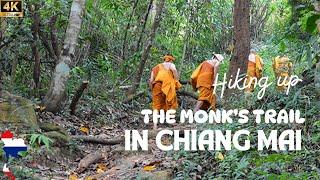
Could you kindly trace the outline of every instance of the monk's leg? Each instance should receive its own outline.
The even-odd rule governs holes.
[[[162,105],[161,102],[161,98],[160,94],[156,94],[158,95],[153,95],[152,98],[152,109],[155,110],[160,110]]]
[[[247,78],[246,85],[247,87],[245,91],[246,92],[250,93],[254,91],[254,78],[256,77],[255,68],[256,67],[249,66],[247,70]]]
[[[252,76],[248,76],[247,79],[246,83],[247,89],[246,87],[245,92],[250,93],[252,93],[254,90],[253,77]]]
[[[152,108],[153,110],[157,110],[158,112],[162,109],[164,108],[163,95],[160,93],[156,93],[158,94],[153,94],[152,99]],[[153,129],[157,129],[157,123],[153,123]]]
[[[206,111],[212,106],[214,98],[213,100],[213,88],[200,87],[199,90],[200,91],[198,101],[199,103],[196,104],[200,107],[197,107],[198,110],[201,109]],[[200,100],[201,102],[201,103],[199,102]]]
[[[204,103],[205,97],[206,96],[205,93],[204,89],[205,89],[204,87],[200,87],[198,88],[199,92],[199,95],[198,100],[194,108],[194,112],[198,112],[196,111],[200,110]]]
[[[158,103],[158,112],[161,110],[167,111],[168,109],[168,107],[166,103],[166,98],[165,94],[161,93],[159,94],[158,95],[157,101]],[[153,123],[153,129],[156,130],[157,130],[157,123]]]
[[[198,111],[198,109],[199,111],[201,107],[202,107],[204,103],[204,101],[200,101],[198,100],[194,108],[194,113]]]
[[[161,108],[161,98],[160,94],[156,95],[153,95],[152,100],[153,98],[152,106],[153,110],[157,110],[159,112]],[[155,123],[153,123],[153,129],[157,129],[157,124]]]
[[[168,110],[168,106],[166,102],[166,95],[163,93],[161,93],[160,95],[161,99],[160,97],[161,110],[162,109],[166,111]]]
[[[214,111],[216,110],[216,96],[217,95],[213,94],[210,101],[211,102],[210,105],[210,109]]]

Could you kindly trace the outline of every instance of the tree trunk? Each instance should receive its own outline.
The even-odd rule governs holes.
[[[39,52],[37,47],[38,41],[40,21],[40,16],[38,10],[40,5],[36,4],[34,5],[34,9],[31,10],[33,18],[33,23],[31,27],[32,31],[33,38],[32,47],[32,51],[34,60],[34,64],[33,77],[34,81],[35,89],[38,89],[39,85],[40,73],[40,57]]]
[[[236,76],[238,69],[240,69],[240,74],[245,74],[247,70],[247,64],[250,48],[250,29],[249,31],[250,23],[250,13],[249,0],[236,0],[234,4],[234,13],[233,17],[234,33],[234,50],[229,67],[228,78],[229,79]]]
[[[125,32],[123,43],[122,51],[122,55],[121,56],[122,60],[125,60],[126,58],[126,52],[128,47],[127,40],[128,31],[129,31],[132,19],[133,15],[134,16],[138,2],[138,0],[135,0],[133,5],[131,14],[129,18],[129,20],[126,27]]]
[[[4,18],[0,18],[0,46],[1,44],[1,43],[4,38],[4,34],[6,30],[7,22],[6,24],[6,19]],[[1,57],[0,60],[0,103],[1,101],[2,93],[3,87],[2,89],[3,81],[2,83],[3,79],[3,71],[4,65],[2,64],[5,64],[1,61],[3,61],[3,56],[0,52]],[[0,48],[1,50],[1,46]]]
[[[136,51],[140,51],[140,47],[143,36],[145,32],[146,25],[148,20],[149,15],[153,2],[153,0],[150,0],[149,3],[148,7],[143,20],[142,21],[143,25],[142,26],[141,32],[138,40],[137,43],[135,51],[138,52]]]
[[[69,76],[70,70],[70,66],[75,55],[75,49],[77,45],[77,42],[80,31],[82,20],[82,16],[85,6],[86,0],[73,0],[70,13],[69,22],[66,32],[65,37],[63,48],[61,52],[59,60],[57,65],[56,65],[51,83],[50,88],[43,101],[47,111],[56,112],[61,111],[62,105],[66,99],[66,87]]]
[[[165,0],[159,0],[159,2],[157,6],[156,14],[154,22],[152,26],[152,29],[149,35],[149,36],[148,40],[147,40],[142,54],[138,71],[134,80],[134,83],[132,88],[129,94],[132,95],[135,93],[140,84],[141,79],[145,65],[149,55],[150,50],[152,46],[156,33],[157,30],[160,24],[161,18],[161,16],[165,2]]]
[[[47,33],[46,33],[40,29],[39,28],[38,34],[41,41],[43,45],[47,51],[50,58],[54,60],[56,60],[57,59],[53,51],[53,49],[51,45],[51,43],[49,43],[48,38],[48,37]]]
[[[52,47],[55,55],[55,57],[59,57],[60,53],[59,44],[58,45],[57,34],[57,30],[55,26],[57,18],[57,16],[56,15],[52,16],[49,22],[50,30],[51,28],[50,33]],[[56,58],[55,61],[57,64],[57,59],[59,58]]]

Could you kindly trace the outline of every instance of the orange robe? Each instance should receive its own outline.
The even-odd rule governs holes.
[[[262,76],[262,74],[263,66],[261,57],[259,55],[255,55],[255,63],[251,61],[248,61],[247,77],[246,84],[248,87],[246,88],[246,92],[253,92],[254,90],[254,85],[255,81],[252,79],[257,78],[258,81]]]
[[[198,100],[204,102],[201,108],[203,110],[207,110],[210,108],[215,111],[216,101],[216,97],[213,91],[213,86],[212,86],[215,79],[214,74],[214,67],[209,63],[205,61],[197,67],[197,68],[193,73],[191,79],[191,84],[194,88],[199,90],[199,95]]]
[[[155,78],[154,82],[152,84],[152,106],[153,110],[160,110],[162,109],[166,111],[170,109],[176,109],[178,108],[178,104],[176,90],[180,88],[181,84],[176,80],[174,78],[172,71],[170,70],[165,69],[163,65],[162,64],[158,64],[157,66],[152,69],[153,75],[154,73]]]
[[[273,70],[275,74],[276,79],[277,89],[280,91],[286,91],[288,86],[289,81],[289,77],[291,76],[292,63],[290,62],[289,58],[285,57],[281,57],[277,56],[273,61],[272,64]],[[283,82],[286,77],[286,79],[285,84],[281,85],[278,85],[278,79],[281,78],[281,82]]]

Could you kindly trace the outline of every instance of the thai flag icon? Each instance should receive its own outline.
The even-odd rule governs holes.
[[[10,168],[7,168],[6,164],[4,164],[3,171],[5,175],[10,179],[8,180],[15,180],[15,176],[14,175],[9,169]]]
[[[23,139],[14,139],[13,137],[13,133],[12,133],[8,130],[4,132],[3,132],[1,136],[1,142],[2,140],[4,144],[3,149],[5,151],[6,155],[7,158],[12,157],[18,157],[18,153],[21,151],[27,151],[27,146],[25,144]]]

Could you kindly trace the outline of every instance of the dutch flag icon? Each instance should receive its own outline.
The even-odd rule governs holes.
[[[13,134],[11,131],[7,130],[8,131],[3,132],[1,136],[1,142],[2,140],[4,144],[3,149],[5,152],[7,158],[12,157],[18,157],[18,153],[21,151],[27,151],[27,147],[23,139],[17,139],[13,138]]]

